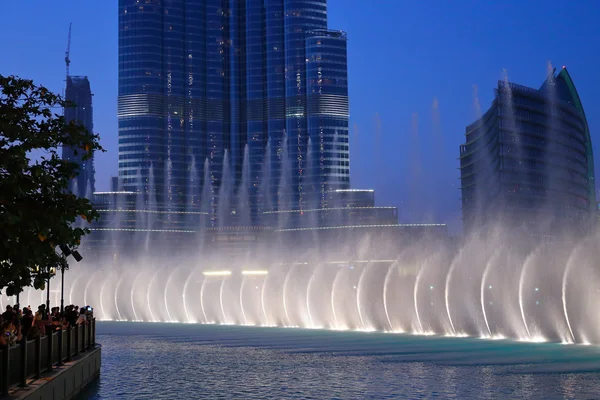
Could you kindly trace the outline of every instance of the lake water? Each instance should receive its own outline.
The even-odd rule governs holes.
[[[443,398],[464,399],[600,399],[600,347],[564,345],[551,343],[518,343],[507,341],[491,341],[472,338],[451,338],[375,333],[207,325],[100,322],[97,326],[97,341],[103,346],[101,378],[80,398],[103,399],[203,399],[300,399],[317,398],[332,399],[395,398],[418,399]]]

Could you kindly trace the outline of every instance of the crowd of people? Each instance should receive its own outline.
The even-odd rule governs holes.
[[[40,305],[34,314],[30,305],[21,309],[18,304],[13,306],[9,305],[6,307],[6,311],[0,314],[0,346],[13,345],[25,338],[28,340],[33,340],[50,332],[68,328],[77,325],[88,325],[93,318],[93,309],[89,306],[80,308],[74,305],[65,306],[64,311],[61,313],[59,307],[54,307],[48,312],[45,304]]]

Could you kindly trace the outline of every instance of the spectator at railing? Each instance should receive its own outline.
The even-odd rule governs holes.
[[[34,317],[32,311],[28,308],[23,308],[23,315],[21,319],[21,336],[30,338],[29,337],[30,332],[33,327],[34,323]]]
[[[22,313],[19,304],[15,304],[13,307],[13,324],[15,328],[14,331],[16,337],[15,341],[16,340],[20,341],[22,337],[21,333],[22,325]]]
[[[9,321],[12,320],[14,315],[13,312],[12,306],[8,305],[6,306],[6,310],[3,314],[2,312],[2,318],[3,322]]]
[[[86,311],[86,315],[88,322],[92,322],[90,321],[94,318],[93,315],[93,308],[89,305],[85,307]]]
[[[0,315],[0,346],[11,345],[15,344],[23,338],[28,340],[32,340],[39,336],[45,336],[49,331],[57,331],[78,325],[89,325],[93,318],[93,310],[90,306],[78,308],[74,305],[68,305],[61,314],[59,306],[47,311],[44,303],[38,307],[37,311],[34,315],[30,307],[25,307],[21,310],[18,305],[6,307],[6,311]]]
[[[9,330],[10,321],[6,321],[8,322],[3,322],[0,328],[0,346],[4,347],[9,343],[8,338],[10,334],[8,328]]]
[[[86,325],[88,324],[88,320],[86,316],[86,308],[82,307],[80,310],[80,312],[77,320],[76,321],[76,325],[80,325],[82,324]]]
[[[28,333],[27,340],[34,340],[38,337],[40,336],[40,332],[38,328],[36,326],[32,326],[29,330]]]
[[[5,340],[5,344],[7,344],[11,346],[16,344],[20,340],[20,336],[17,328],[16,328],[13,320],[3,322],[3,335],[2,335]]]
[[[61,329],[63,325],[62,321],[62,317],[60,313],[60,308],[58,307],[54,307],[53,309],[52,307],[49,323],[50,321],[51,328],[53,331],[57,331]]]
[[[71,326],[75,326],[78,318],[78,314],[76,306],[72,305],[70,305],[65,308],[65,317],[70,327]]]
[[[41,304],[38,308],[38,310],[35,314],[34,319],[34,325],[37,329],[41,336],[46,335],[46,322],[47,322],[44,317],[45,315],[45,305]]]

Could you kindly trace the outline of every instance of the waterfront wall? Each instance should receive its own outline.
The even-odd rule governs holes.
[[[3,398],[12,399],[26,399],[55,400],[70,399],[80,392],[99,375],[101,363],[101,347],[95,343],[95,319],[89,326],[78,326],[49,334],[30,341],[24,341],[15,346],[7,347],[0,350],[0,386]]]
[[[29,400],[65,400],[72,399],[86,388],[88,384],[97,379],[100,373],[101,361],[101,346],[95,346],[75,359],[71,362],[66,362],[64,366],[56,368],[50,373],[43,377],[43,379],[34,381],[25,389],[17,388],[12,391],[10,399]]]

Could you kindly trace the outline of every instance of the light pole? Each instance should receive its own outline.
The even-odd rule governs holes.
[[[49,313],[50,313],[50,280],[51,276],[55,273],[55,268],[53,267],[51,267],[49,271],[49,274],[47,282],[47,291],[46,308],[46,312]]]
[[[71,255],[74,257],[77,262],[79,262],[82,260],[82,256],[80,254],[77,250],[71,250],[68,246],[64,245],[59,245],[60,248],[65,258]],[[60,308],[61,316],[64,312],[64,270],[65,270],[64,266],[61,266],[61,304]]]
[[[61,299],[60,312],[62,316],[64,312],[64,267],[65,266],[61,267]]]

